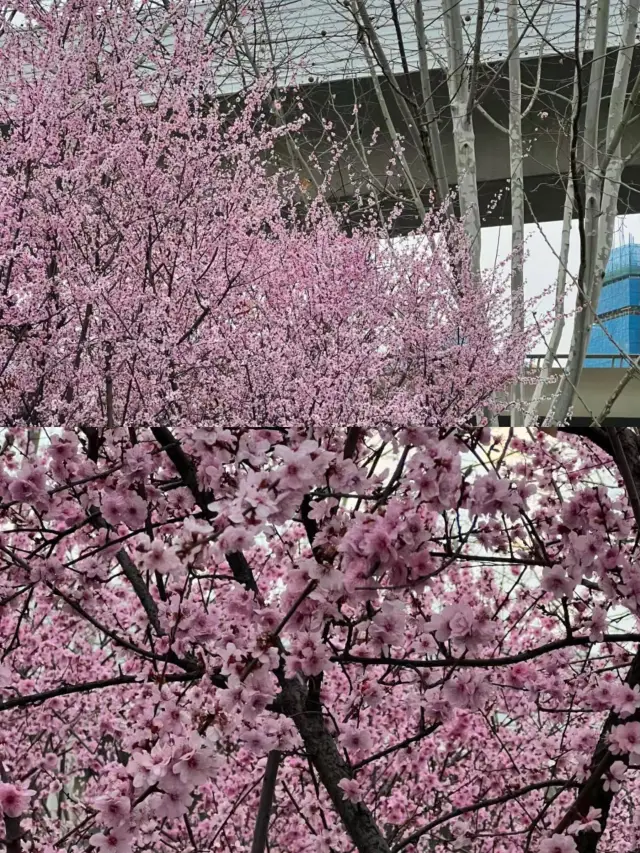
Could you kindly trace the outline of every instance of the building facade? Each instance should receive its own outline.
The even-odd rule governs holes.
[[[636,356],[640,355],[640,245],[630,242],[612,250],[606,270],[597,311],[598,317],[602,325],[593,325],[587,352],[585,367],[624,367],[629,363],[620,356],[619,348],[629,355]],[[596,356],[607,356],[600,359]]]

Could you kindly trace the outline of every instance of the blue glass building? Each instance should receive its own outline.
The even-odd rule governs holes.
[[[597,313],[602,324],[621,349],[631,356],[640,355],[640,245],[631,243],[612,249],[605,273]],[[589,357],[585,360],[585,367],[620,367],[627,366],[628,362],[620,357],[619,352],[600,326],[593,324],[586,356],[599,355],[606,355],[611,357],[601,359]]]

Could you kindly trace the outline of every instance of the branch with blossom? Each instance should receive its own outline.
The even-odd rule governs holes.
[[[362,222],[346,230],[343,212],[332,207],[325,190],[340,158],[337,150],[323,170],[328,177],[312,198],[301,195],[300,180],[277,160],[282,140],[298,138],[309,117],[297,110],[295,119],[270,122],[272,79],[267,72],[233,100],[219,90],[230,46],[211,34],[189,0],[172,3],[163,14],[145,15],[132,3],[97,0],[89,5],[71,2],[37,10],[39,28],[7,24],[0,49],[0,110],[8,131],[0,141],[0,421],[6,425],[209,423],[468,423],[486,409],[506,410],[511,384],[522,377],[524,358],[539,336],[537,325],[512,326],[508,280],[501,269],[478,274],[463,226],[439,210],[429,215],[410,241],[397,245],[379,225],[369,199],[362,197]],[[32,0],[18,0],[14,7],[30,20],[34,13]],[[161,49],[163,30],[171,33],[171,49]],[[131,500],[122,511],[139,511]]]
[[[634,832],[624,805],[635,797],[640,685],[636,680],[640,584],[636,577],[636,519],[614,458],[581,437],[434,428],[154,429],[54,431],[36,454],[27,451],[28,432],[15,429],[0,462],[0,648],[0,738],[8,780],[20,811],[19,853],[39,853],[58,843],[70,851],[119,849],[128,853],[212,844],[216,851],[242,850],[276,840],[288,851],[307,845],[382,853],[437,843],[466,846],[498,839],[508,853],[587,850],[591,842],[619,845]],[[620,438],[631,455],[635,433],[626,430]],[[568,584],[546,583],[548,567]]]

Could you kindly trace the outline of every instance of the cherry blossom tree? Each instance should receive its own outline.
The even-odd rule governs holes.
[[[305,125],[306,114],[274,125],[269,76],[262,76],[236,98],[224,97],[221,81],[232,42],[207,36],[206,21],[189,16],[190,2],[170,3],[162,26],[172,25],[172,49],[162,44],[162,31],[129,0],[55,3],[46,9],[31,0],[11,4],[31,25],[7,13],[0,45],[0,106],[4,134],[0,146],[0,420],[4,425],[141,424],[352,422],[465,422],[488,407],[494,412],[508,407],[506,392],[522,374],[523,357],[538,329],[513,330],[506,270],[477,274],[463,227],[442,213],[426,218],[413,242],[397,245],[375,219],[373,199],[362,197],[363,223],[348,233],[340,211],[333,211],[321,191],[308,199],[298,177],[279,163],[276,144],[292,138]]]
[[[292,161],[311,184],[321,181],[322,172],[308,155],[324,146],[329,156],[336,134],[346,142],[341,169],[334,173],[333,191],[342,200],[364,183],[374,186],[382,212],[403,199],[407,213],[398,226],[423,217],[436,196],[442,203],[453,184],[479,269],[484,226],[511,223],[511,283],[514,306],[522,299],[525,277],[539,282],[541,271],[531,257],[530,275],[523,251],[526,220],[538,226],[550,217],[562,221],[562,235],[557,249],[556,324],[545,342],[546,356],[524,425],[537,424],[541,400],[551,400],[544,425],[563,424],[575,403],[591,328],[601,323],[596,313],[619,212],[629,212],[624,185],[638,183],[632,176],[640,147],[635,129],[640,82],[634,69],[640,4],[635,0],[568,2],[452,0],[265,0],[202,2],[211,25],[232,32],[236,42],[236,74],[255,74],[275,57],[282,64],[281,79],[286,80],[290,51],[306,61],[303,101],[312,118],[313,131],[303,146],[290,145]],[[581,263],[575,271],[568,262],[572,219],[577,221]],[[573,334],[566,365],[559,349],[566,317],[573,316]],[[613,388],[605,406],[594,414],[602,424],[622,389]],[[392,176],[386,169],[381,149],[393,152],[399,167]],[[626,383],[637,370],[630,355],[618,349],[629,371]],[[566,314],[568,288],[576,288],[575,309]],[[555,366],[563,367],[560,382],[548,382]],[[369,129],[379,127],[378,144],[370,144]],[[331,122],[332,134],[323,134],[322,119]],[[516,408],[510,424],[523,426]],[[296,105],[283,99],[283,114]],[[500,170],[487,169],[487,155]],[[350,111],[357,110],[358,122],[354,128]],[[247,7],[256,10],[254,17],[243,14]]]
[[[109,430],[89,428],[48,431],[35,451],[30,430],[5,431],[0,464],[0,804],[8,853],[188,851],[308,851],[378,853],[449,851],[516,853],[636,853],[639,843],[640,689],[638,535],[640,512],[640,436],[633,429],[588,430],[588,435],[435,428],[128,428]]]

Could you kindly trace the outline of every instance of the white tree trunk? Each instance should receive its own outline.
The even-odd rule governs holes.
[[[414,180],[413,174],[404,154],[401,145],[398,135],[383,92],[378,79],[372,55],[368,45],[364,39],[360,42],[369,68],[372,81],[387,130],[389,134],[395,154],[401,165],[411,197],[421,219],[424,220],[426,213],[418,188]],[[370,23],[363,3],[359,2],[358,7],[365,12],[364,22],[366,27]],[[386,65],[386,58],[382,58],[376,50],[378,61]],[[390,68],[387,73],[391,73]],[[394,77],[390,78],[395,81]]]
[[[481,229],[477,185],[477,173],[475,149],[475,137],[471,110],[469,112],[469,86],[466,54],[464,50],[462,34],[462,24],[459,5],[460,0],[443,0],[443,17],[447,46],[448,68],[449,73],[447,78],[452,119],[460,207],[471,249],[475,273],[480,273]]]
[[[564,327],[565,298],[573,207],[574,198],[572,181],[569,176],[565,198],[561,242],[559,255],[554,307],[555,317],[552,332],[538,380],[530,403],[525,421],[525,426],[530,427],[537,423],[539,407],[543,391],[548,380],[550,371],[557,353]]]
[[[524,283],[523,268],[524,220],[524,187],[520,53],[518,38],[518,0],[508,0],[508,13],[507,17],[509,60],[509,89],[510,93],[509,110],[510,191],[512,236],[511,245],[511,296],[512,328],[515,334],[524,330]],[[511,416],[511,424],[515,427],[524,425],[523,414],[521,409],[522,393],[522,385],[518,382],[513,390],[515,404]]]
[[[605,173],[602,192],[601,210],[596,251],[592,305],[597,310],[604,275],[612,246],[613,234],[617,212],[619,191],[624,165],[621,147],[622,133],[631,116],[631,110],[625,110],[625,98],[628,86],[640,6],[640,0],[628,0],[625,24],[621,48],[618,53],[611,95],[607,131],[607,152],[612,151],[605,158]],[[640,90],[640,75],[636,80],[630,102],[634,103]]]
[[[598,251],[598,230],[602,192],[602,180],[599,172],[598,151],[600,110],[609,24],[609,0],[600,0],[597,4],[595,40],[587,100],[582,157],[585,191],[583,224],[585,233],[581,237],[581,259],[578,277],[577,307],[581,309],[576,315],[568,362],[561,383],[546,420],[556,424],[564,423],[569,414],[583,367],[590,332],[597,303],[593,303],[594,297],[599,298],[600,286],[595,280]],[[617,62],[625,52],[620,50]],[[613,105],[615,95],[612,91],[611,104]],[[574,192],[579,193],[579,187],[574,187]]]
[[[443,203],[448,194],[448,184],[441,139],[431,87],[430,74],[427,59],[427,42],[423,10],[422,0],[415,0],[414,12],[418,51],[421,87],[422,107],[424,114],[424,123],[420,128],[423,135],[427,133],[431,150],[436,187],[439,201]]]

